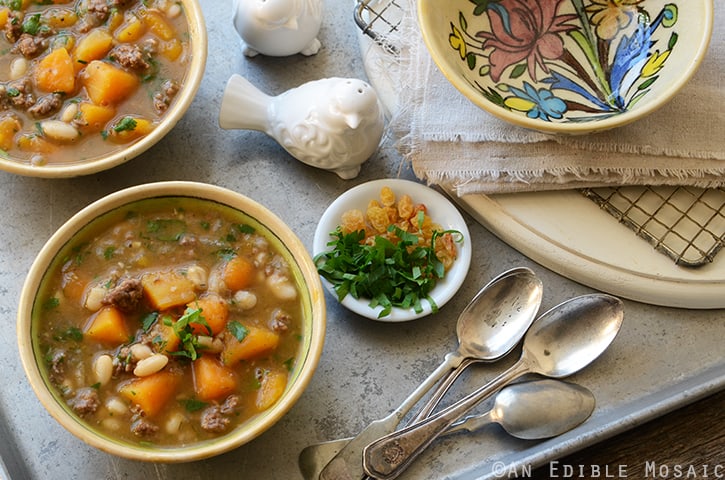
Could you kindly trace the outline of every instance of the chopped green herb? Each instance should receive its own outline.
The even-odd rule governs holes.
[[[200,410],[206,407],[208,403],[193,398],[191,399],[184,399],[180,400],[180,402],[188,412],[195,412]]]
[[[283,362],[285,367],[288,371],[291,371],[294,365],[295,360],[294,357],[290,357],[292,358],[289,358]]]
[[[40,14],[30,15],[25,17],[23,21],[22,28],[23,32],[32,35],[36,35],[39,31],[41,27],[41,23],[40,22],[41,18]]]
[[[83,333],[79,328],[75,327],[70,327],[54,337],[56,340],[60,341],[69,340],[67,339],[73,340],[79,342],[83,340]]]
[[[8,87],[6,91],[6,95],[9,97],[16,97],[20,95],[20,92],[18,88],[14,87]]]
[[[157,320],[159,315],[158,312],[152,312],[143,317],[142,322],[142,328],[144,332],[148,332],[153,325]]]
[[[249,332],[247,328],[238,321],[231,321],[227,324],[227,328],[238,341],[242,342]]]
[[[115,247],[111,246],[108,246],[104,251],[103,256],[104,254],[104,259],[109,260],[113,257],[115,251]]]
[[[192,361],[198,359],[198,336],[193,332],[192,323],[201,325],[205,327],[207,331],[211,334],[211,329],[205,319],[201,314],[202,310],[200,309],[187,308],[182,316],[175,322],[171,322],[170,318],[165,318],[164,323],[168,325],[171,324],[175,333],[181,341],[182,345],[182,349],[176,352],[171,352],[174,355],[190,358]]]
[[[42,308],[45,310],[51,310],[59,306],[60,304],[60,300],[56,297],[50,297],[43,303]]]
[[[101,385],[100,382],[99,382],[92,384],[90,387],[97,390],[98,389],[99,389]]]
[[[250,234],[255,233],[255,229],[249,225],[247,224],[236,224],[235,226],[241,233],[245,233]]]
[[[113,128],[114,132],[132,131],[136,128],[137,124],[136,120],[128,116],[121,119]]]
[[[235,257],[237,252],[233,249],[229,248],[225,248],[217,251],[216,253],[222,260],[226,260],[227,261]]]
[[[186,224],[184,221],[176,219],[155,219],[147,222],[146,229],[146,233],[161,241],[168,241],[175,242],[180,240],[186,232]]]
[[[417,314],[423,310],[422,301],[426,299],[434,313],[439,309],[430,295],[438,280],[445,276],[445,268],[435,254],[435,241],[441,235],[449,233],[457,235],[456,241],[463,241],[459,231],[433,232],[430,246],[420,245],[418,236],[392,225],[387,229],[400,240],[395,243],[383,236],[376,236],[373,244],[361,243],[365,236],[365,232],[361,231],[344,234],[340,228],[330,234],[335,239],[328,243],[332,250],[316,255],[315,262],[319,273],[332,284],[339,300],[350,294],[356,299],[368,298],[370,308],[383,307],[378,318],[388,316],[394,307],[406,309],[413,308]]]

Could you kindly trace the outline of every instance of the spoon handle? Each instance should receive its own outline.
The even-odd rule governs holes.
[[[456,352],[447,354],[443,362],[392,412],[384,418],[371,422],[348,443],[323,469],[320,474],[320,480],[358,480],[365,474],[361,461],[361,457],[364,447],[374,440],[394,431],[402,419],[445,374],[460,364],[464,359]]]
[[[409,424],[414,424],[430,416],[433,411],[460,375],[470,366],[479,361],[479,360],[467,357],[443,379],[426,403],[419,411]]]
[[[366,473],[379,480],[387,480],[396,478],[400,474],[440,435],[459,419],[482,401],[497,392],[517,378],[529,372],[528,363],[523,357],[518,362],[491,381],[467,396],[436,414],[425,419],[382,437],[365,447],[363,454],[363,466]]]

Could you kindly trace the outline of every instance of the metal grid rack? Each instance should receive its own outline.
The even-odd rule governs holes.
[[[649,243],[658,251],[668,256],[678,265],[689,267],[698,267],[711,262],[725,242],[725,189],[706,189],[687,187],[624,186],[608,188],[583,189],[582,193]],[[357,0],[354,13],[354,18],[359,28],[389,53],[397,54],[398,48],[389,42],[390,34],[398,31],[404,12],[399,0]]]
[[[676,264],[689,267],[697,267],[711,262],[725,242],[725,190],[684,187],[623,186],[614,188],[583,189],[582,193],[641,237],[648,241],[655,249],[671,258]]]

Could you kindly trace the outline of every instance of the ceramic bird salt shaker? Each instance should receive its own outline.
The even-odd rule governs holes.
[[[384,131],[384,114],[377,94],[371,86],[362,80],[346,78],[328,78],[312,81],[291,89],[277,96],[271,96],[264,93],[243,77],[235,74],[229,79],[222,99],[219,120],[222,129],[244,129],[262,131],[274,139],[291,155],[306,164],[334,172],[343,179],[350,179],[357,176],[363,163],[372,156],[379,146]]]
[[[252,57],[261,54],[269,56],[288,56],[300,53],[307,56],[316,54],[322,45],[317,38],[322,23],[322,0],[233,0],[233,20],[234,26],[243,42],[243,53],[247,56]]]

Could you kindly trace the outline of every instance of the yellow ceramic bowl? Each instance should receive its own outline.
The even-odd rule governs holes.
[[[488,2],[420,0],[417,4],[418,19],[425,43],[436,64],[450,82],[477,106],[503,120],[519,126],[548,133],[579,134],[605,130],[621,126],[641,118],[667,103],[695,73],[708,48],[713,22],[713,0],[627,0],[615,2],[600,0],[504,0]]]
[[[25,160],[20,160],[5,154],[0,155],[0,170],[28,176],[48,178],[60,178],[80,176],[100,172],[124,163],[148,150],[170,132],[184,115],[193,101],[205,71],[208,47],[207,32],[201,8],[197,0],[179,0],[188,23],[190,42],[190,61],[181,88],[176,94],[174,100],[157,126],[148,134],[139,140],[129,144],[124,148],[115,149],[106,154],[70,163],[50,163],[36,167]],[[51,118],[60,116],[60,112]]]
[[[130,459],[158,462],[184,462],[210,457],[228,451],[252,440],[280,420],[293,406],[303,393],[315,372],[322,351],[326,326],[326,311],[321,281],[311,257],[302,243],[285,223],[262,205],[238,193],[218,187],[194,182],[160,182],[133,187],[108,195],[85,208],[68,220],[48,241],[38,255],[32,266],[22,289],[18,310],[17,333],[21,360],[28,379],[39,400],[51,415],[67,430],[90,445],[109,453]],[[178,447],[160,447],[118,440],[100,432],[76,415],[49,381],[43,350],[38,339],[39,313],[44,307],[39,292],[50,269],[64,258],[75,239],[107,213],[133,203],[167,197],[182,197],[219,205],[241,212],[246,224],[251,225],[274,245],[290,266],[302,301],[302,324],[300,346],[283,394],[273,405],[235,428],[213,439]]]

